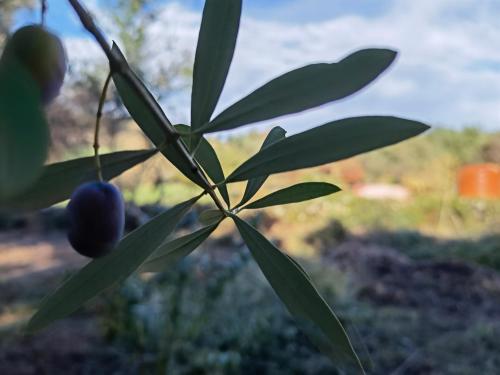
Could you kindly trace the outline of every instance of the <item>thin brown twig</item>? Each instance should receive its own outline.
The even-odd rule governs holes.
[[[41,19],[40,21],[42,26],[46,25],[45,24],[45,21],[47,9],[47,1],[45,0],[40,0],[40,15]]]
[[[102,111],[106,96],[109,84],[112,76],[111,70],[108,74],[104,84],[100,97],[97,111],[96,116],[95,130],[94,137],[94,144],[93,144],[97,173],[99,181],[103,182],[102,168],[99,153],[99,137],[100,123],[102,116]]]
[[[196,173],[203,183],[206,191],[212,198],[217,206],[221,211],[225,212],[224,206],[218,197],[204,173],[190,154],[187,148],[180,138],[180,136],[163,112],[158,107],[147,91],[144,89],[138,80],[131,72],[120,57],[116,55],[110,47],[104,35],[95,23],[91,16],[78,0],[68,0],[71,5],[79,17],[82,24],[89,33],[93,35],[108,59],[112,71],[121,74],[122,76],[137,94],[141,96],[148,108],[152,113],[157,121],[161,124],[167,141],[172,144],[183,156],[189,163],[193,173]]]

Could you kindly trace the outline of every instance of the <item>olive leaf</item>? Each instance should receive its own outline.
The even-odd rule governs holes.
[[[217,227],[220,222],[220,220],[215,223],[204,227],[194,232],[167,242],[160,246],[140,268],[140,272],[161,272],[167,269],[172,265],[184,257],[188,255],[203,243]]]
[[[228,206],[230,205],[230,199],[226,184],[224,183],[225,179],[224,173],[218,157],[213,147],[204,137],[200,137],[198,145],[194,155],[195,160],[200,164],[203,169],[217,187],[222,197]],[[175,126],[181,135],[185,143],[188,143],[190,138],[190,126],[180,124]]]
[[[294,70],[272,80],[225,110],[210,122],[197,129],[198,132],[203,133],[232,129],[240,126],[306,110],[326,103],[344,98],[362,89],[374,80],[391,65],[396,56],[396,52],[388,49],[364,49],[353,53],[336,63],[326,64],[328,63],[313,64]]]
[[[225,217],[224,213],[221,210],[217,209],[209,209],[202,212],[201,213],[198,218],[201,224],[206,225],[210,225],[220,221]]]
[[[334,121],[312,129],[288,137],[263,149],[239,166],[225,181],[230,182],[241,181],[256,177],[320,165],[339,160],[396,143],[419,134],[428,129],[428,126],[420,122],[401,118],[386,116],[367,116],[348,118]]]
[[[41,176],[29,189],[14,197],[4,201],[0,200],[0,211],[5,210],[35,210],[48,207],[54,204],[68,199],[73,191],[82,183],[97,180],[95,161],[95,157],[85,157],[47,165],[43,168]],[[145,161],[157,152],[156,150],[142,150],[138,151],[123,151],[101,155],[101,159],[102,173],[105,180],[109,180],[117,176],[136,165]]]
[[[243,207],[246,209],[254,209],[300,202],[313,199],[327,195],[332,194],[341,190],[339,187],[328,183],[320,182],[308,182],[304,183],[301,183],[276,191]]]
[[[233,56],[240,23],[242,0],[206,0],[204,8],[195,57],[193,73],[193,83],[191,101],[191,124],[194,130],[209,121],[216,106],[225,83]]]
[[[174,129],[170,122],[157,102],[144,84],[131,69],[123,55],[116,44],[113,44],[112,51],[116,57],[120,57],[122,64],[121,69],[126,70],[129,77],[142,87],[147,94],[149,100],[137,93],[124,76],[123,71],[117,71],[113,72],[112,76],[119,95],[131,116],[148,137],[160,150],[163,155],[183,174],[192,181],[202,187],[205,187],[205,183],[192,167],[189,161],[186,157],[175,145],[176,140],[174,135],[170,133]],[[148,105],[149,102],[154,103],[154,112]],[[166,126],[173,128],[168,130]]]
[[[55,292],[44,299],[35,315],[30,320],[26,329],[29,332],[34,332],[46,326],[55,320],[60,319],[72,313],[85,303],[109,287],[127,278],[155,251],[175,228],[178,223],[199,197],[196,197],[175,206],[155,217],[147,223],[127,235],[111,253],[101,258],[94,259],[58,288]]]
[[[321,340],[315,335],[311,337],[313,343],[320,345],[325,354],[329,354],[336,366],[355,366],[363,373],[363,368],[340,321],[316,289],[302,267],[278,249],[253,227],[235,215],[231,215],[243,239],[263,273],[279,297],[298,322],[306,321],[313,324],[320,329],[325,338]],[[305,333],[311,334],[309,331]]]
[[[248,180],[242,199],[236,207],[240,207],[249,201],[258,191],[268,178],[268,175],[253,178]],[[285,138],[286,134],[286,130],[278,126],[272,129],[268,134],[263,143],[261,150]]]

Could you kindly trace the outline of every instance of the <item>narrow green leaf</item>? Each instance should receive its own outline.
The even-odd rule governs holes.
[[[7,58],[4,56],[0,61],[0,198],[10,198],[28,188],[40,176],[47,154],[49,136],[47,124],[40,100],[40,90],[27,70],[23,68],[22,64],[12,57]]]
[[[211,225],[222,220],[225,216],[223,212],[222,212],[218,209],[209,209],[204,211],[200,214],[198,220],[199,218],[200,223],[204,225]]]
[[[188,255],[202,244],[218,226],[219,222],[218,223],[207,226],[187,235],[180,237],[161,245],[141,267],[140,272],[160,272],[164,271],[177,262]]]
[[[230,206],[230,200],[228,191],[227,186],[224,182],[225,178],[223,170],[217,155],[214,149],[210,143],[203,136],[200,140],[200,143],[196,151],[195,156],[196,159],[200,164],[210,178],[217,187],[222,197],[228,206]]]
[[[294,70],[274,79],[231,106],[225,110],[209,123],[201,127],[199,131],[204,133],[232,129],[240,126],[306,110],[326,103],[344,98],[362,89],[375,79],[385,70],[389,67],[396,57],[396,51],[384,49],[365,49],[356,52],[335,63],[328,64],[324,63],[310,65]]]
[[[288,255],[283,253],[290,261],[294,263],[297,268],[301,271],[305,278],[306,277],[312,284],[312,280],[310,276],[306,272],[299,262],[297,261],[292,257]]]
[[[236,207],[240,207],[249,201],[258,191],[268,178],[268,175],[250,179],[247,183],[244,194],[240,202]],[[286,130],[278,126],[271,129],[271,130],[264,141],[261,150],[285,138],[286,134]]]
[[[31,319],[27,327],[27,332],[33,332],[43,328],[54,321],[63,318],[76,310],[85,303],[109,287],[127,278],[155,251],[175,228],[178,223],[199,197],[196,197],[180,204],[157,216],[144,225],[127,235],[109,255],[93,260],[84,267],[56,290],[53,294],[48,296],[43,300],[39,309]]]
[[[194,156],[196,160],[202,167],[214,184],[218,184],[218,189],[222,197],[228,206],[230,205],[230,200],[226,184],[224,183],[225,179],[224,173],[221,164],[215,151],[210,143],[203,137],[201,137]],[[179,125],[174,126],[180,132],[185,143],[189,143],[190,136],[194,136],[190,132],[190,127],[186,125]]]
[[[253,202],[244,207],[247,209],[254,209],[299,202],[313,199],[334,193],[342,190],[338,187],[329,183],[319,182],[308,182],[304,183],[301,183],[279,190]]]
[[[378,116],[368,116],[342,119],[334,121],[298,134],[293,135],[260,151],[237,168],[225,181],[230,182],[240,181],[255,177],[304,168],[316,166],[343,159],[365,152],[393,144],[417,135],[428,129],[427,125],[416,121],[394,117]]]
[[[327,338],[329,353],[336,366],[355,366],[363,373],[363,368],[339,320],[306,275],[304,270],[277,248],[253,227],[236,216],[231,215],[242,237],[266,278],[282,301],[298,321],[304,320],[315,324]],[[317,337],[312,337],[313,341],[317,343]]]
[[[194,63],[191,112],[191,120],[193,129],[197,129],[202,125],[210,120],[224,86],[233,56],[239,27],[242,4],[242,0],[206,0],[205,3]]]
[[[95,161],[94,157],[85,157],[48,165],[44,168],[41,176],[28,190],[13,198],[6,200],[0,202],[0,210],[36,210],[48,207],[54,204],[68,199],[73,191],[82,183],[90,181],[97,180]],[[125,151],[112,153],[101,155],[101,160],[103,176],[105,180],[109,180],[138,164],[145,161],[157,152],[156,150],[142,150],[138,151]]]
[[[165,124],[171,124],[162,109],[144,84],[130,68],[125,58],[116,44],[113,44],[113,53],[122,59],[123,67],[138,84],[143,87],[157,110],[161,115],[161,122],[155,115],[148,105],[146,100],[135,91],[129,84],[121,72],[117,71],[112,76],[119,95],[131,116],[148,137],[160,150],[165,157],[182,173],[192,181],[202,187],[206,185],[192,168],[189,162],[182,153],[178,150],[174,144],[174,138],[165,128]]]

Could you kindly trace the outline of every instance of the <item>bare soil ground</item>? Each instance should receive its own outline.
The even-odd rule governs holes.
[[[84,310],[60,322],[37,334],[29,336],[22,333],[22,327],[33,312],[41,298],[56,287],[68,272],[82,266],[88,261],[70,249],[63,234],[57,231],[46,233],[27,230],[0,233],[0,374],[14,375],[21,374],[119,374],[136,373],[130,365],[131,361],[116,349],[107,345],[100,329],[95,306]],[[458,261],[415,261],[388,247],[367,243],[350,238],[339,244],[334,251],[324,254],[324,261],[350,275],[358,298],[375,306],[394,306],[417,311],[426,319],[446,319],[447,329],[463,330],[476,322],[498,322],[500,318],[500,276],[495,271]],[[432,366],[423,367],[421,360],[417,367],[412,367],[412,363],[406,364],[401,373],[430,374]]]
[[[88,261],[70,249],[64,236],[58,232],[46,234],[25,230],[0,233],[0,374],[12,375],[31,374],[92,374],[98,372],[112,374],[122,367],[124,362],[114,350],[105,346],[98,324],[90,313],[80,313],[73,317],[66,319],[35,335],[24,335],[22,328],[33,312],[36,305],[44,295],[55,288],[68,271],[81,267]]]

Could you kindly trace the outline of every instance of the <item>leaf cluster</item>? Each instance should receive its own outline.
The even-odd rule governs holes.
[[[213,198],[216,208],[202,214],[200,219],[204,225],[199,230],[181,237],[169,238],[176,225],[200,196],[174,206],[126,236],[111,255],[90,262],[41,303],[40,308],[28,324],[28,331],[35,331],[69,314],[104,290],[138,271],[160,271],[195,250],[226,219],[232,220],[264,275],[288,309],[297,320],[317,327],[319,332],[310,339],[340,367],[363,369],[340,321],[315,288],[311,279],[297,262],[278,248],[238,215],[241,211],[310,200],[340,191],[339,187],[323,182],[301,183],[281,189],[257,200],[252,200],[269,175],[329,163],[401,141],[425,131],[428,127],[420,122],[388,116],[370,116],[339,119],[288,137],[284,129],[275,126],[270,132],[259,150],[226,177],[216,153],[205,135],[299,112],[350,96],[370,84],[391,65],[397,53],[387,49],[366,49],[354,52],[337,62],[308,65],[277,77],[235,103],[214,117],[213,113],[223,89],[236,44],[243,0],[206,0],[194,62],[190,126],[172,124],[145,85],[134,72],[116,44],[109,48],[90,17],[77,0],[70,0],[86,28],[94,34],[109,58],[112,77],[122,101],[134,120],[156,147],[152,150],[119,152],[105,155],[102,160],[102,170],[105,178],[110,179],[159,152],[190,180]],[[28,191],[1,204],[3,209],[38,209],[67,199],[72,190],[83,182],[94,178],[91,159],[84,158],[46,166],[41,177]],[[231,204],[228,184],[246,180],[246,188],[242,199],[237,204]]]

